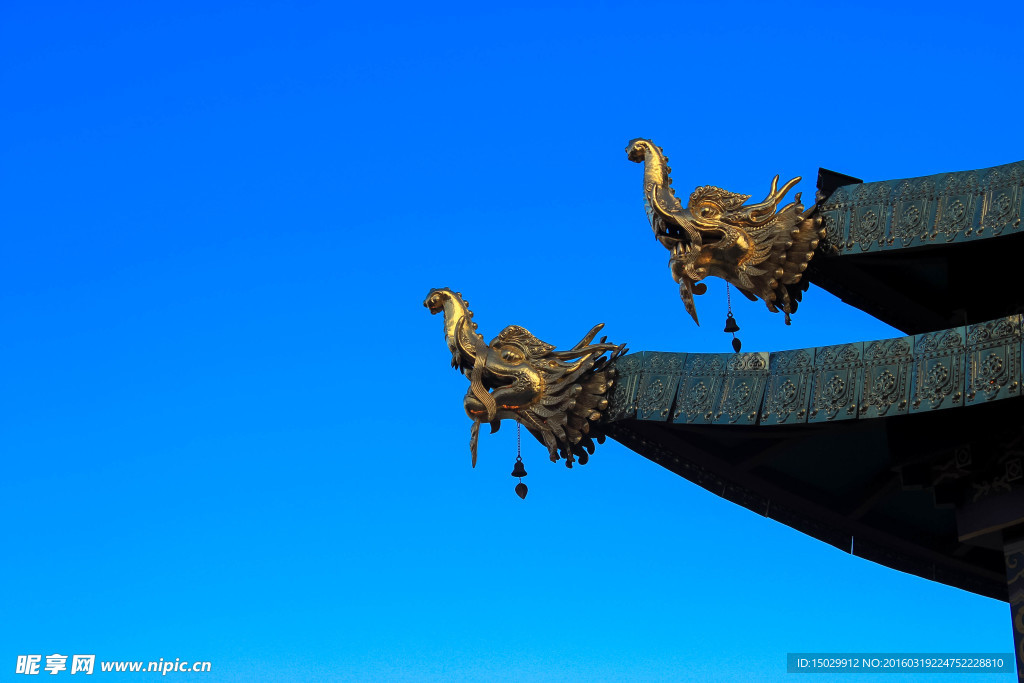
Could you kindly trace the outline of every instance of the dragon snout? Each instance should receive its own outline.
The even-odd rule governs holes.
[[[625,149],[627,153],[627,158],[633,162],[640,163],[645,160],[647,148],[647,142],[645,139],[639,138],[630,141],[627,145]]]
[[[443,303],[440,296],[435,292],[431,292],[422,304],[429,310],[431,314],[436,314],[443,310]]]

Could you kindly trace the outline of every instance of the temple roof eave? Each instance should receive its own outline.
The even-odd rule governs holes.
[[[990,597],[1006,599],[997,534],[1010,524],[989,521],[983,505],[991,496],[1015,495],[1024,478],[1007,479],[1013,448],[993,447],[995,441],[1020,439],[1022,355],[1021,315],[902,338],[769,353],[707,354],[640,352],[615,360],[618,377],[606,418],[607,434],[654,461],[719,495],[847,551],[882,564]]]

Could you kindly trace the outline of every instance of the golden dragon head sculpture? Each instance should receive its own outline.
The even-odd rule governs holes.
[[[699,281],[709,276],[717,276],[732,284],[752,301],[760,297],[772,312],[783,311],[787,325],[807,284],[801,279],[824,233],[819,216],[814,215],[816,206],[805,212],[798,192],[793,201],[779,209],[782,198],[802,179],[798,176],[778,188],[779,175],[773,179],[768,195],[761,203],[745,205],[750,196],[732,193],[713,186],[697,187],[684,208],[671,187],[670,168],[662,149],[649,139],[636,138],[627,145],[626,152],[631,161],[644,164],[644,186],[645,208],[655,236],[670,252],[670,268],[687,311],[699,325],[693,297],[706,292],[706,285]]]
[[[472,463],[476,465],[479,425],[487,422],[494,433],[503,419],[516,420],[547,447],[552,461],[564,458],[568,468],[577,460],[584,465],[594,450],[594,441],[603,442],[604,436],[597,427],[608,404],[607,395],[614,382],[615,371],[607,362],[625,352],[625,345],[607,344],[604,337],[597,343],[591,343],[604,324],[597,325],[578,343],[569,350],[558,351],[520,326],[512,325],[505,328],[488,345],[479,333],[468,304],[460,294],[445,287],[429,291],[424,304],[432,314],[443,313],[445,338],[452,355],[452,365],[470,379],[470,387],[464,399],[465,411],[473,421],[470,444]]]

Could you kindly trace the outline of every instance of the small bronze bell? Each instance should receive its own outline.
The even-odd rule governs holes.
[[[731,333],[733,338],[731,343],[735,353],[739,353],[741,348],[741,341],[734,335],[740,329],[733,315],[731,307],[731,297],[729,285],[726,285],[727,301],[727,317],[724,329],[724,333]]]
[[[519,478],[519,482],[515,487],[515,492],[520,498],[525,500],[527,493],[527,487],[522,481],[522,477],[528,476],[521,456],[521,440],[520,436],[521,432],[521,425],[517,422],[517,456],[511,476]]]
[[[736,338],[735,333],[740,330],[740,329],[730,309],[726,320],[724,332],[733,334],[732,347],[736,353],[740,353],[741,344],[740,340]]]

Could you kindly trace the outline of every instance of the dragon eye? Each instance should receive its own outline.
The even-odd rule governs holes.
[[[716,216],[720,213],[719,208],[711,204],[702,204],[698,211],[699,216],[703,218],[708,218]]]
[[[502,350],[501,355],[502,359],[511,362],[518,362],[523,360],[523,356],[518,352],[513,349],[507,348]]]

